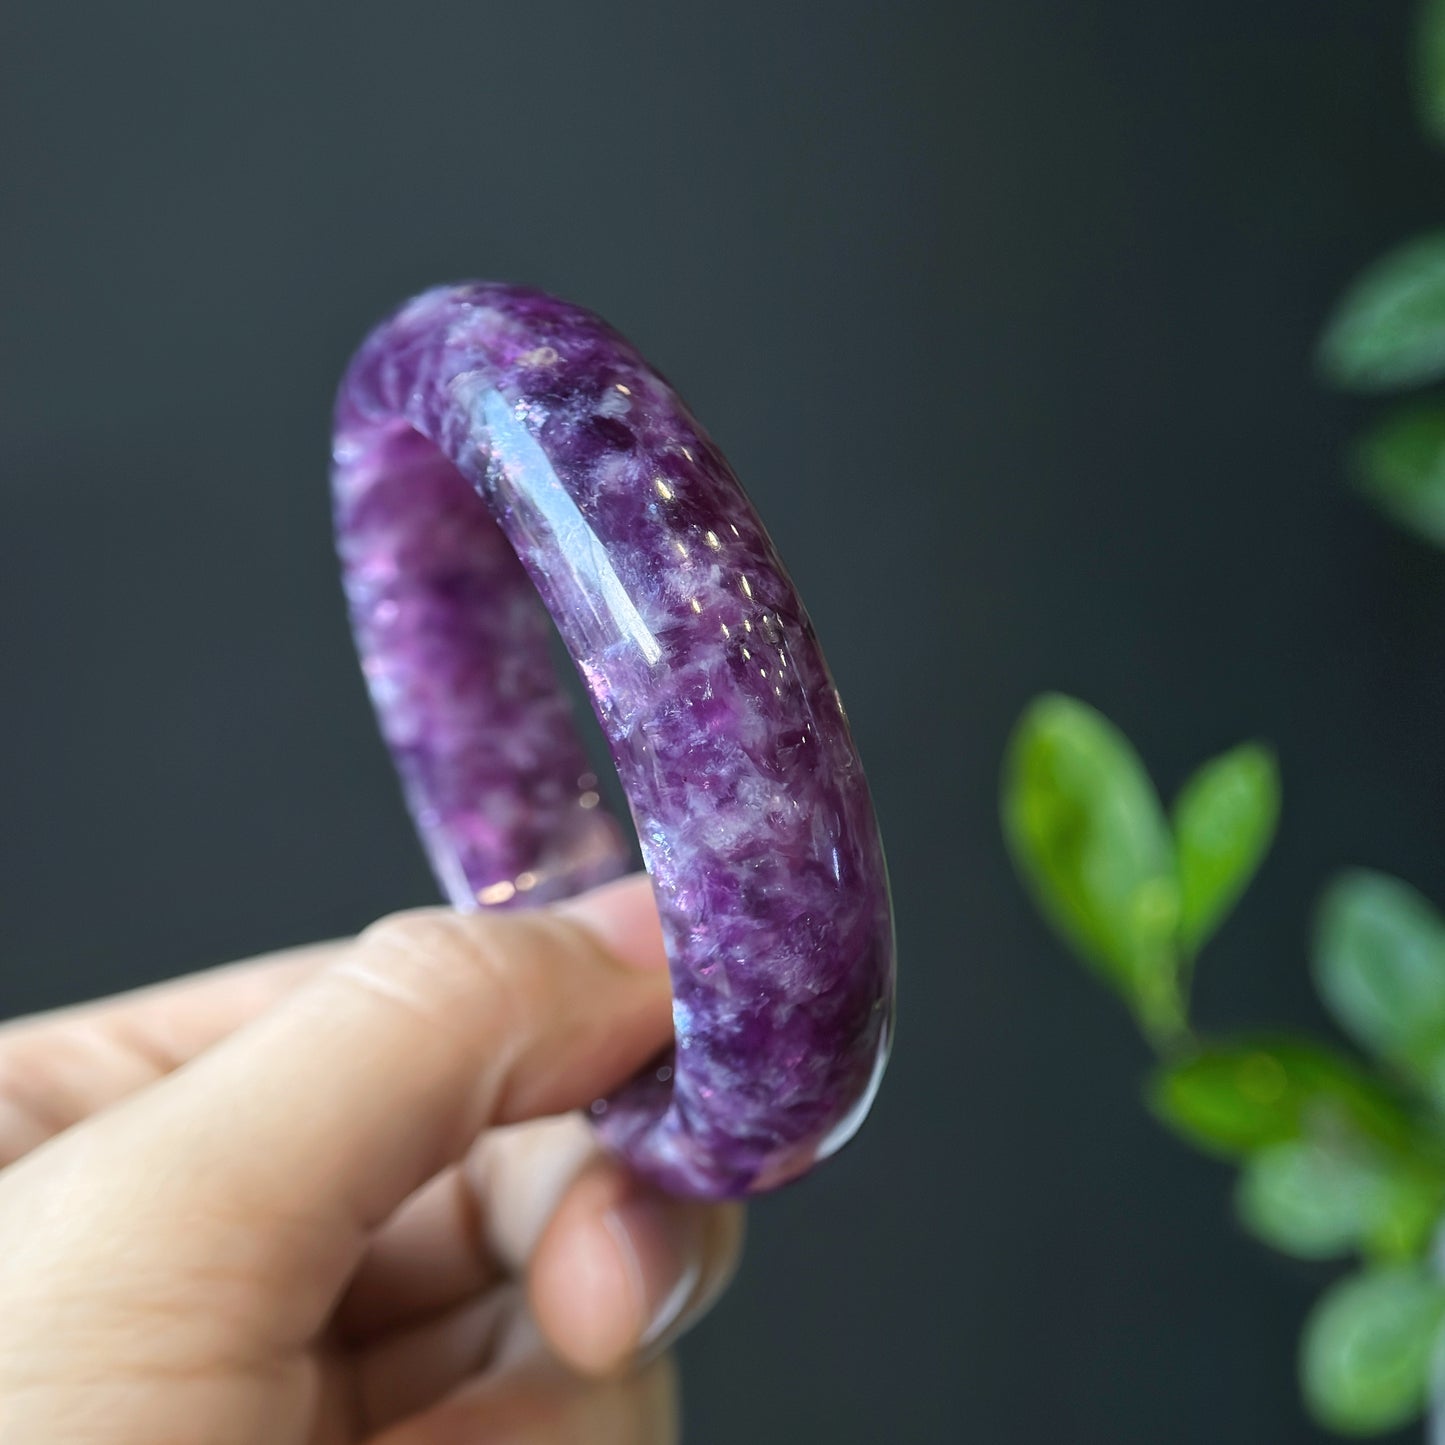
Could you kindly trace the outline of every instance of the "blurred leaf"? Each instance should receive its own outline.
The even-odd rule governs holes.
[[[1308,1321],[1302,1345],[1301,1374],[1305,1399],[1317,1419],[1327,1427],[1345,1434],[1380,1434],[1412,1422],[1425,1408],[1445,1304],[1445,1287],[1422,1265],[1381,1268],[1347,1278],[1334,1286],[1319,1302]]]
[[[1445,1190],[1439,1178],[1411,1160],[1400,1164],[1389,1174],[1386,1190],[1377,1202],[1377,1208],[1362,1239],[1363,1251],[1377,1261],[1397,1261],[1420,1257],[1432,1248],[1445,1202]]]
[[[1236,1206],[1241,1222],[1260,1239],[1285,1253],[1308,1259],[1336,1257],[1357,1248],[1376,1258],[1397,1260],[1417,1256],[1428,1246],[1442,1197],[1439,1182],[1407,1162],[1393,1161],[1366,1141],[1334,1131],[1333,1137],[1286,1142],[1264,1149],[1245,1161],[1236,1190]]]
[[[1183,1024],[1174,938],[1179,916],[1179,896],[1171,837],[1159,799],[1135,751],[1121,733],[1093,708],[1068,697],[1048,694],[1029,706],[1012,737],[1005,762],[1002,796],[1003,825],[1016,866],[1054,926],[1127,997],[1146,1026],[1157,1033],[1175,1031]]]
[[[1203,765],[1187,782],[1175,804],[1173,822],[1182,900],[1180,932],[1182,947],[1191,955],[1199,949],[1231,909],[1257,869],[1272,840],[1279,816],[1280,786],[1274,755],[1258,744],[1244,744]]]
[[[1416,64],[1416,100],[1421,121],[1427,133],[1438,142],[1445,143],[1445,0],[1424,0],[1420,8],[1419,26],[1415,48]]]
[[[1415,1074],[1438,1099],[1445,1096],[1445,926],[1432,906],[1409,885],[1383,874],[1360,870],[1345,874],[1332,884],[1322,900],[1316,930],[1314,959],[1317,987],[1341,1023],[1364,1045]]]
[[[1405,244],[1372,265],[1346,290],[1320,342],[1320,363],[1327,377],[1339,386],[1367,391],[1388,390],[1426,383],[1445,376],[1445,233],[1433,233]]]
[[[1339,1129],[1401,1151],[1412,1140],[1411,1120],[1392,1095],[1346,1058],[1305,1040],[1263,1039],[1212,1045],[1182,1061],[1161,1067],[1150,1085],[1150,1103],[1157,1115],[1190,1143],[1211,1152],[1234,1157],[1306,1137],[1323,1137]]]
[[[1236,1191],[1236,1208],[1242,1223],[1261,1240],[1284,1252],[1303,1258],[1329,1258],[1347,1253],[1357,1245],[1368,1228],[1378,1200],[1388,1187],[1377,1159],[1357,1151],[1333,1149],[1312,1142],[1290,1141],[1264,1149],[1245,1162]]]
[[[1357,486],[1362,493],[1397,523],[1437,546],[1445,546],[1445,404],[1435,401],[1395,411],[1366,434],[1355,453]]]

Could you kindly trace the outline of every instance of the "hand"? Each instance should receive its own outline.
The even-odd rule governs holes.
[[[598,1151],[576,1109],[620,1082],[670,1038],[669,993],[660,933],[646,886],[634,879],[550,910],[483,917],[428,910],[385,919],[352,942],[300,951],[0,1028],[0,1431],[5,1445],[383,1445],[663,1445],[677,1436],[674,1373],[663,1349],[726,1285],[741,1246],[741,1209],[667,1199]]]

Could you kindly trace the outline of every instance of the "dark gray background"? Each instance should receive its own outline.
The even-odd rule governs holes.
[[[735,1293],[685,1347],[690,1442],[1311,1441],[1292,1378],[1296,1324],[1328,1271],[1290,1264],[1241,1238],[1228,1221],[1227,1175],[1158,1132],[1137,1103],[1144,1053],[1123,1016],[1046,938],[1015,887],[996,834],[995,768],[1010,721],[1036,689],[1076,690],[1120,721],[1170,790],[1201,757],[1249,734],[1278,744],[1288,792],[1282,838],[1256,889],[1204,961],[1198,1006],[1207,1023],[1317,1021],[1304,970],[1308,907],[1330,868],[1354,860],[1396,870],[1439,897],[1445,562],[1391,533],[1341,490],[1336,460],[1356,416],[1310,379],[1311,338],[1338,286],[1381,247],[1438,218],[1445,162],[1415,136],[1405,96],[1407,9],[1395,0],[898,0],[818,4],[172,3],[78,7],[13,0],[0,9],[0,798],[0,1011],[21,1011],[323,934],[433,898],[356,677],[333,571],[324,475],[329,394],[348,352],[379,312],[422,285],[472,274],[536,282],[600,309],[678,382],[746,479],[813,611],[856,724],[892,858],[904,969],[898,1051],[873,1121],[856,1146],[817,1178],[755,1209],[752,1255]]]

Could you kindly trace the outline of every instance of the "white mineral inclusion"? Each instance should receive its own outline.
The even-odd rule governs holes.
[[[475,377],[460,377],[454,388],[473,419],[472,440],[489,456],[493,476],[529,518],[540,519],[552,538],[552,555],[566,563],[598,619],[608,618],[614,631],[630,638],[650,666],[660,661],[663,650],[625,589],[595,532],[567,492],[538,441],[499,392]]]

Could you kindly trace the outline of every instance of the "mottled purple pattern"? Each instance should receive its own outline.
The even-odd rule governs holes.
[[[532,290],[476,282],[420,295],[373,333],[354,359],[338,398],[334,480],[339,547],[358,644],[377,712],[438,875],[457,907],[512,906],[567,895],[625,868],[625,835],[600,802],[549,654],[544,602],[586,682],[627,796],[661,913],[672,967],[676,1053],[594,1108],[603,1137],[648,1176],[675,1192],[721,1198],[769,1189],[795,1177],[843,1144],[863,1119],[882,1070],[891,1027],[894,943],[885,868],[870,799],[839,699],[806,614],[761,524],[724,459],[669,385],[613,330],[591,313]]]

